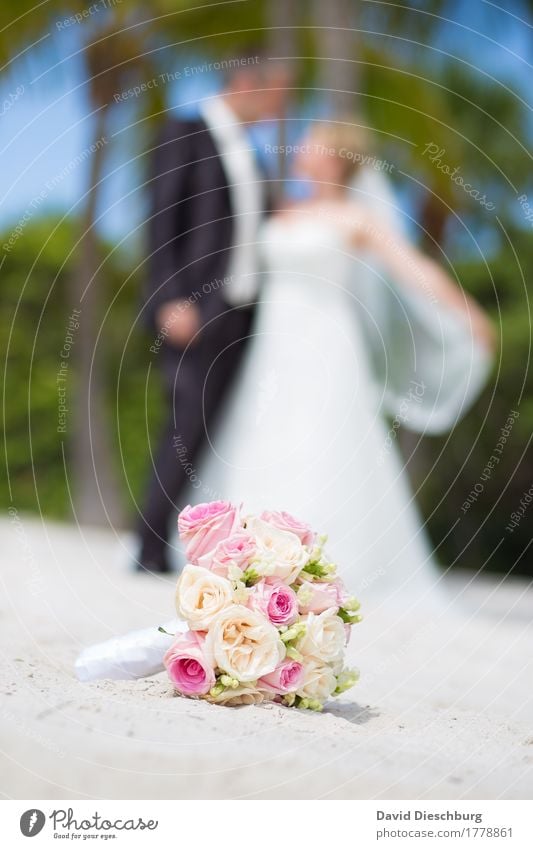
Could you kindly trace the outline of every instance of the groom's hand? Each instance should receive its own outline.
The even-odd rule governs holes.
[[[169,344],[179,347],[185,347],[192,341],[200,329],[201,325],[200,314],[197,306],[186,300],[177,300],[165,303],[158,310],[156,316],[157,325]]]

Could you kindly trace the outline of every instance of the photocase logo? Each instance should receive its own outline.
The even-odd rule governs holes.
[[[20,828],[23,835],[27,837],[32,837],[40,833],[45,824],[46,818],[44,813],[37,809],[30,809],[23,813],[20,819]]]

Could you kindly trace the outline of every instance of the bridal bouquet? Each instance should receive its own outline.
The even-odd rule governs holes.
[[[310,527],[284,512],[264,512],[259,516],[243,516],[238,508],[223,500],[185,508],[178,518],[178,529],[186,550],[187,563],[178,580],[176,598],[177,615],[186,623],[188,630],[177,635],[164,657],[164,665],[178,694],[226,705],[254,704],[267,700],[301,708],[321,710],[326,700],[345,691],[357,681],[357,672],[344,668],[343,653],[352,625],[359,621],[358,602],[348,594],[332,563],[328,562],[323,550],[325,538],[317,536]]]

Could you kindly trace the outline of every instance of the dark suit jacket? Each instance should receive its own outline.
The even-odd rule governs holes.
[[[160,135],[153,156],[151,182],[152,207],[148,230],[149,261],[145,300],[147,318],[153,324],[156,311],[161,304],[173,299],[194,297],[204,323],[220,313],[225,307],[222,290],[215,288],[206,296],[202,287],[217,279],[223,278],[227,270],[233,237],[233,226],[231,200],[226,176],[212,136],[203,120],[174,120],[168,122]]]

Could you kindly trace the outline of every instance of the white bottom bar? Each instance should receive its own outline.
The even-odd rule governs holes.
[[[254,849],[272,849],[272,845],[316,848],[335,846],[367,848],[373,846],[428,849],[442,847],[510,847],[524,849],[533,846],[533,828],[530,801],[385,801],[166,801],[156,800],[138,801],[85,801],[10,800],[0,803],[0,825],[4,846],[28,846],[26,837],[37,836],[36,846],[57,846],[67,840],[83,844],[121,841],[120,845],[174,847],[182,849],[203,849],[210,846],[227,849],[244,846]]]

